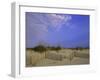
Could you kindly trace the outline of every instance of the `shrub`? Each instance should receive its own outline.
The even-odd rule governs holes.
[[[37,46],[32,49],[37,52],[44,52],[48,50],[53,50],[57,51],[61,50],[61,47],[57,46],[59,47],[45,47],[41,45]]]
[[[37,52],[45,52],[46,50],[46,48],[44,46],[40,45],[33,48],[33,50]]]
[[[59,47],[50,47],[50,50],[54,50],[57,51],[61,50],[61,47],[57,46]]]

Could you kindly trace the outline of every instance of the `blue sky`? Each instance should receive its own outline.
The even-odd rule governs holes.
[[[60,46],[64,48],[68,48],[83,47],[89,47],[89,15],[69,14],[63,14],[47,13],[38,13],[30,12],[26,12],[25,17],[26,15],[26,47],[28,48],[32,48],[40,44],[46,46]]]

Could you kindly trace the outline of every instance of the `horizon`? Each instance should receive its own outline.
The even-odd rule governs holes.
[[[84,49],[85,48],[89,49],[89,47],[68,47],[66,48],[58,46],[54,47],[56,46],[49,46],[37,45],[37,46],[29,48],[25,48],[28,49],[32,49],[39,46],[42,46],[46,48],[54,48],[52,47],[56,48],[59,47],[63,49],[70,49],[83,48]]]
[[[59,46],[65,48],[71,48],[82,47],[86,48],[88,47],[89,49],[89,15],[70,14],[66,14],[46,13],[37,13],[31,12],[27,12],[25,13],[26,19],[26,48],[31,48],[35,47],[39,45],[48,46],[53,47],[51,46],[55,47]]]

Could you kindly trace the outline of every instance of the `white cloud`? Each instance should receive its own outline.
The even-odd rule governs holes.
[[[64,23],[69,24],[69,21],[73,18],[69,15],[65,15],[53,14],[45,14],[45,17],[44,14],[39,13],[41,14],[33,13],[31,14],[29,14],[27,18],[28,23],[28,27],[29,31],[28,30],[29,35],[32,35],[38,39],[42,39],[40,40],[44,39],[45,36],[46,38],[48,31],[48,27],[50,27],[56,31],[58,31],[63,27],[65,26],[62,26]],[[33,34],[30,34],[30,30],[31,32]]]
[[[55,14],[48,14],[47,16],[50,22],[51,26],[52,27],[57,31],[58,31],[62,28],[60,27],[64,27],[62,26],[64,23],[69,24],[69,21],[73,18],[69,15],[65,15],[61,14],[63,15]]]
[[[27,19],[27,33],[29,37],[31,34],[31,37],[28,39],[32,38],[32,35],[34,37],[38,40],[42,40],[45,39],[43,38],[47,36],[46,35],[47,31],[48,33],[47,24],[43,19],[45,18],[40,14],[34,14],[36,13],[32,14],[28,14]]]

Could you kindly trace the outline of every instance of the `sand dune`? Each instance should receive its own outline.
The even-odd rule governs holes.
[[[89,64],[89,49],[78,50],[68,49],[62,49],[58,51],[53,51],[49,50],[45,52],[42,53],[36,52],[32,50],[26,50],[26,67],[42,66],[51,66],[66,65],[74,65],[85,64]]]

